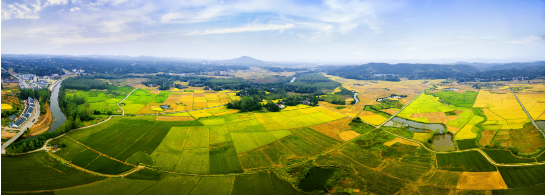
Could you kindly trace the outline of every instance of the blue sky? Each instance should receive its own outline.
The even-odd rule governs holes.
[[[205,0],[186,1],[76,0],[22,0],[16,1],[2,0],[2,54],[56,54],[87,55],[91,54],[172,57],[200,59],[230,59],[245,55],[268,61],[301,61],[325,63],[362,63],[374,61],[397,62],[453,62],[461,60],[470,61],[522,61],[545,60],[545,6],[543,0],[510,1],[496,0],[434,0],[396,1],[389,0],[367,1],[328,0],[324,1],[227,1]]]

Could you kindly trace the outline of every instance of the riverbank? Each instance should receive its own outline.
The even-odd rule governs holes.
[[[31,127],[30,128],[30,135],[28,136],[36,136],[49,130],[49,127],[53,120],[52,114],[50,108],[48,104],[46,104],[46,114],[39,117],[36,123]]]

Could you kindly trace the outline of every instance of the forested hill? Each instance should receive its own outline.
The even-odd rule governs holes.
[[[399,76],[397,77],[407,77],[411,79],[429,78],[432,79],[442,79],[452,77],[464,77],[480,71],[477,68],[469,65],[447,65],[425,64],[406,64],[402,63],[393,65],[384,63],[369,63],[367,64],[354,66],[332,67],[324,69],[331,75],[340,76],[345,78],[365,80],[376,79],[378,78],[373,74],[394,74]]]

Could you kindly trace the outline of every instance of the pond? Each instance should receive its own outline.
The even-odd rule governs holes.
[[[306,177],[299,183],[298,187],[304,191],[306,192],[310,192],[316,190],[324,190],[324,186],[325,186],[328,179],[330,179],[335,171],[335,168],[311,168],[311,169]]]
[[[446,132],[446,127],[441,124],[430,124],[413,121],[405,119],[398,117],[393,117],[392,121],[399,123],[406,124],[411,127],[418,129],[424,129],[433,131],[438,132]]]
[[[545,126],[545,121],[535,121],[535,122],[541,130],[544,130]]]
[[[52,113],[53,118],[53,122],[50,125],[50,129],[46,132],[52,132],[56,131],[57,127],[61,126],[66,120],[66,117],[62,111],[59,105],[59,101],[58,98],[61,85],[62,81],[58,84],[57,84],[52,93],[50,100],[50,109]],[[24,138],[24,140],[32,139],[36,139],[39,137],[37,136],[32,136],[30,137]]]
[[[453,141],[452,140],[452,135],[450,134],[437,134],[436,136],[435,134],[432,140],[432,145],[436,146],[434,150],[437,151],[442,152],[455,150],[455,145]]]

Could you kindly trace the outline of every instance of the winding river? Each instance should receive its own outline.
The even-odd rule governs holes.
[[[52,113],[53,118],[53,122],[50,125],[50,129],[46,132],[55,132],[58,127],[65,122],[67,118],[66,117],[62,111],[59,105],[59,101],[58,98],[60,90],[61,85],[62,81],[55,86],[50,99],[50,109]],[[38,134],[37,136],[33,136],[25,138],[23,139],[38,139]]]

